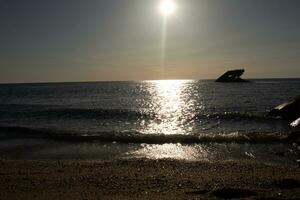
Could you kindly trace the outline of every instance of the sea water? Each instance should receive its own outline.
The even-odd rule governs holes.
[[[289,121],[268,116],[268,111],[279,104],[290,100],[299,95],[300,87],[300,79],[263,79],[253,80],[249,83],[217,83],[211,80],[172,80],[116,82],[58,83],[20,84],[0,84],[0,158],[7,159],[93,159],[102,160],[135,158],[201,160],[209,161],[232,160],[254,160],[266,162],[295,164],[299,158],[299,141],[289,138],[299,132],[299,128],[292,128]]]

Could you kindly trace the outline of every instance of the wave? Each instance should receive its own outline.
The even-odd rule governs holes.
[[[36,118],[44,117],[47,118],[57,118],[80,119],[115,119],[113,118],[120,119],[147,119],[155,118],[156,114],[143,111],[138,111],[126,109],[96,109],[74,108],[56,108],[58,109],[53,108],[49,109],[45,108],[42,110],[21,110],[12,112],[10,111],[1,111],[2,116],[1,118],[29,118],[27,117]]]
[[[169,143],[194,144],[201,143],[251,143],[255,144],[274,143],[289,143],[300,142],[300,132],[295,132],[286,134],[272,133],[255,133],[241,134],[237,133],[229,134],[218,134],[195,136],[197,135],[181,135],[179,134],[175,135],[153,134],[144,134],[137,132],[109,132],[87,133],[80,133],[73,131],[49,129],[39,129],[24,127],[0,127],[0,139],[46,139],[70,142],[90,142],[94,141],[105,142],[130,143],[162,144]]]
[[[233,121],[244,121],[244,120],[248,121],[265,122],[269,122],[273,123],[274,121],[278,121],[278,118],[276,118],[268,116],[267,112],[262,113],[258,113],[238,112],[224,112],[222,113],[212,113],[206,114],[200,113],[196,115],[195,115],[194,119],[197,120],[214,120]]]
[[[57,106],[49,105],[38,105],[6,104],[8,105],[0,104],[0,113],[1,111],[0,119],[8,119],[6,118],[14,119],[33,118],[37,119],[41,118],[46,119],[118,119],[128,120],[151,119],[151,120],[160,119],[163,117],[152,111],[143,110],[121,109],[112,109],[90,108],[65,108]],[[263,113],[243,112],[226,112],[206,113],[201,112],[197,113],[190,113],[195,114],[193,118],[186,118],[187,121],[213,120],[232,121],[252,121],[268,123],[272,123],[279,120],[267,115],[267,112]]]

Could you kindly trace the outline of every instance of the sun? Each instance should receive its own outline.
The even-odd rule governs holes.
[[[168,16],[169,16],[175,12],[176,8],[176,6],[173,0],[162,0],[160,4],[160,10],[163,15],[167,17]]]

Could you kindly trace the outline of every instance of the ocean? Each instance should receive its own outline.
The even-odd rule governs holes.
[[[290,138],[299,132],[299,128],[292,128],[289,121],[268,116],[268,110],[299,95],[300,87],[300,79],[261,79],[251,81],[251,83],[216,83],[212,80],[171,80],[149,81],[65,83],[7,84],[0,84],[0,159],[60,159],[105,160],[138,158],[161,159],[174,159],[211,161],[238,160],[254,160],[267,163],[279,163],[296,164],[300,154],[299,140]]]

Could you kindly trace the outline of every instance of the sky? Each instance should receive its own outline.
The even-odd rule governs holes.
[[[175,12],[167,18],[162,15],[159,8],[160,0],[19,0],[0,0],[0,83],[25,82],[48,82],[93,81],[142,80],[173,79],[215,79],[226,70],[242,68],[246,69],[245,78],[300,78],[300,0],[174,0],[176,7]]]

